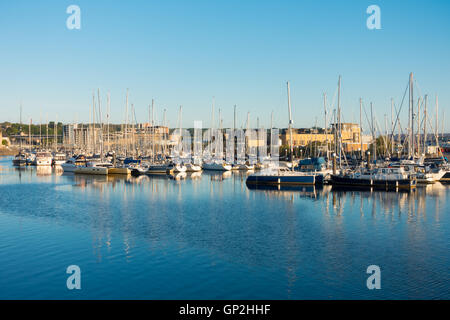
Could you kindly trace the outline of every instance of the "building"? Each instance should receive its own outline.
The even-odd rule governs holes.
[[[305,147],[314,142],[321,144],[325,144],[327,143],[334,144],[336,134],[338,127],[336,124],[332,124],[331,128],[326,130],[322,128],[308,128],[292,129],[292,143],[294,147]],[[347,123],[341,123],[341,139],[344,152],[352,152],[361,150],[361,130],[359,124]],[[280,129],[280,137],[282,145],[290,145],[290,135],[288,129]],[[363,140],[362,147],[365,152],[368,148],[368,142]]]
[[[92,130],[89,130],[89,125],[79,124],[69,124],[63,126],[63,144],[67,146],[82,147],[86,147],[92,138]],[[98,133],[95,135],[97,143],[99,142],[99,135],[98,131],[101,129],[96,128],[95,133]]]
[[[326,143],[327,141],[332,144],[334,137],[330,129],[326,134],[324,128],[302,128],[296,129],[292,129],[292,145],[295,147],[304,147],[308,145],[312,142]],[[281,129],[280,133],[281,145],[290,145],[290,136],[289,129]]]

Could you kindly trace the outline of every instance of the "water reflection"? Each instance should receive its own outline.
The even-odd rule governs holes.
[[[355,272],[373,261],[394,271],[389,285],[409,283],[403,271],[407,263],[409,276],[414,279],[426,278],[432,283],[441,280],[439,274],[450,266],[447,240],[450,227],[446,203],[450,187],[438,183],[418,188],[413,192],[399,192],[343,190],[324,186],[249,188],[244,184],[248,172],[211,172],[185,173],[182,177],[162,175],[133,177],[129,176],[103,176],[48,173],[44,175],[36,169],[15,170],[0,162],[0,206],[1,214],[42,219],[61,225],[75,226],[89,235],[92,253],[100,264],[108,258],[109,265],[120,264],[121,260],[140,263],[139,268],[146,270],[161,268],[170,273],[174,269],[181,273],[190,268],[199,287],[213,291],[230,281],[230,292],[254,293],[246,297],[281,298],[329,298],[334,291],[340,293],[339,298],[353,297],[357,289],[350,287],[363,273]],[[252,270],[239,282],[229,280],[244,270]],[[418,296],[406,288],[400,297]],[[180,261],[181,257],[192,263],[189,268]],[[268,294],[260,296],[249,288],[254,288]],[[422,293],[435,297],[425,286]],[[249,283],[255,274],[261,281]],[[219,282],[221,273],[227,281]],[[369,294],[366,289],[359,297]],[[21,174],[21,184],[16,183]]]

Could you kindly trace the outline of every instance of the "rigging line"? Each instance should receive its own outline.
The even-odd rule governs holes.
[[[338,90],[338,87],[336,87],[333,97],[332,102],[329,106],[330,108],[330,110],[332,110],[334,106],[336,101],[335,102]]]
[[[370,122],[366,111],[364,105],[364,103],[362,103],[362,108],[366,117],[367,122],[369,127],[373,137],[373,127],[371,123],[371,120]]]
[[[400,125],[399,121],[400,113],[402,109],[405,97],[406,97],[406,95],[409,85],[409,81],[405,89],[405,90],[400,107],[398,112],[396,116],[396,120],[392,129],[392,135],[394,131],[395,133],[396,126],[398,122]]]
[[[400,122],[399,121],[400,134],[403,134],[403,130]],[[395,102],[394,105],[394,109],[397,114],[397,109],[395,105]],[[394,132],[393,130],[393,132],[392,135]]]

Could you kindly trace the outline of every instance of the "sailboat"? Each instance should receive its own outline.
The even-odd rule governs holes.
[[[27,157],[25,153],[22,149],[22,141],[21,137],[19,138],[20,142],[20,149],[19,153],[15,156],[12,162],[13,162],[13,166],[25,166],[27,163]],[[22,134],[22,105],[20,105],[20,119],[19,136],[23,135]]]
[[[185,163],[186,171],[187,172],[197,172],[202,171],[202,167],[199,165],[192,163],[187,163],[186,165]]]
[[[246,184],[249,185],[314,185],[316,182],[316,173],[311,173],[294,171],[293,160],[292,128],[292,115],[290,99],[290,89],[289,82],[287,82],[288,107],[289,119],[290,151],[291,149],[291,168],[283,167],[274,168],[268,169],[263,170],[257,173],[252,174],[247,177]]]
[[[25,154],[26,153],[20,152],[14,157],[15,158],[11,161],[13,162],[13,166],[17,166],[17,167],[21,166],[25,166],[27,163],[27,158]]]
[[[205,170],[222,171],[228,171],[232,170],[232,166],[223,162],[217,161],[213,161],[208,163],[203,163],[202,167],[204,171]]]
[[[74,173],[77,174],[100,175],[108,175],[108,171],[112,166],[112,164],[108,163],[104,163],[98,162],[88,161],[85,166],[78,166],[74,169]]]

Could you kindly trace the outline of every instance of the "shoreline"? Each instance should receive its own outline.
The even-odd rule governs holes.
[[[0,147],[0,156],[13,156],[17,154],[19,150],[18,148],[4,148]]]

